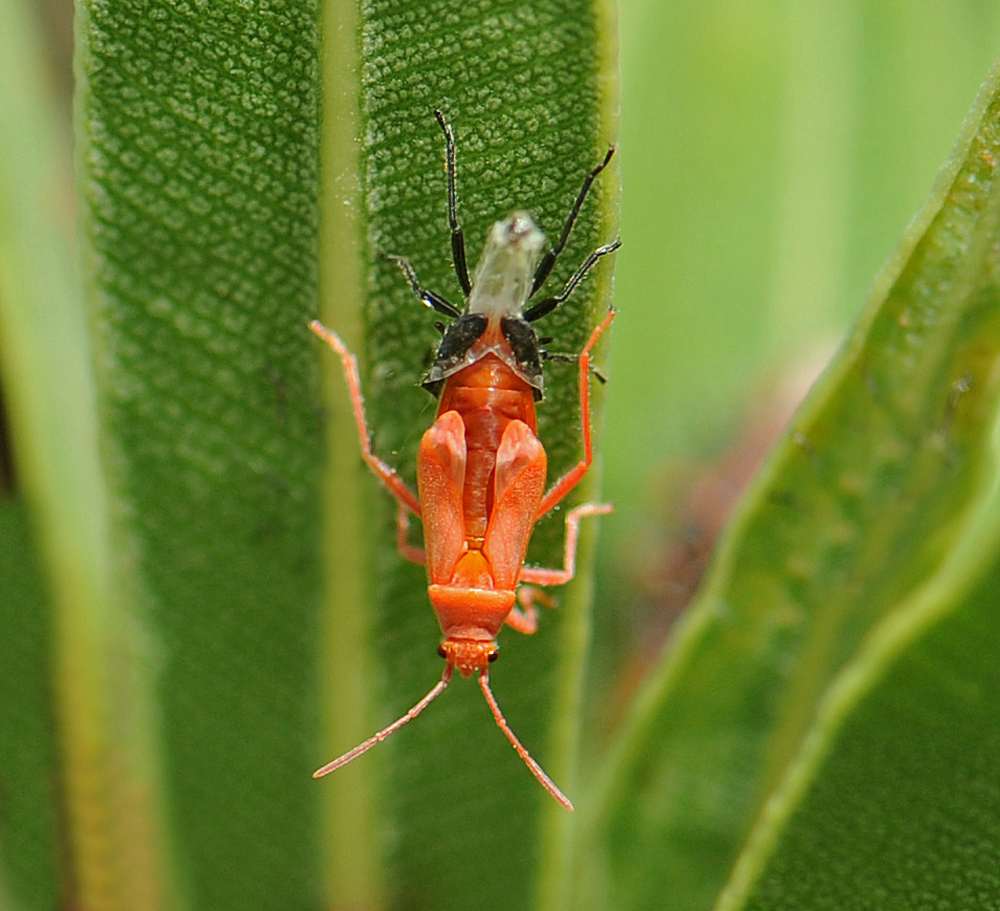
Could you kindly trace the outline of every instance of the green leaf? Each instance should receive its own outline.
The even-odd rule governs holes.
[[[7,500],[0,502],[0,567],[4,568],[0,593],[0,626],[5,632],[0,639],[0,667],[6,682],[5,697],[0,704],[0,730],[18,734],[0,738],[0,761],[6,793],[4,809],[0,822],[0,907],[52,908],[58,899],[57,819],[50,781],[56,770],[55,745],[48,688],[51,659],[49,652],[50,618],[40,568],[32,548],[26,510]],[[12,905],[13,895],[21,904]]]
[[[718,907],[722,909],[845,908],[871,902],[884,909],[908,909],[928,904],[951,908],[988,906],[998,891],[1000,804],[996,784],[1000,770],[1000,689],[994,644],[1000,631],[995,601],[1000,578],[1000,504],[995,497],[988,501],[981,521],[972,523],[945,568],[882,624],[830,689],[810,736],[760,821]]]
[[[109,594],[108,510],[98,462],[95,397],[84,309],[75,273],[68,138],[59,128],[58,108],[47,87],[42,41],[32,8],[16,0],[0,7],[0,255],[0,373],[8,438],[14,478],[0,476],[0,672],[4,685],[0,770],[3,796],[0,818],[0,879],[11,900],[26,908],[50,908],[73,880],[85,908],[132,857],[118,851],[117,830],[106,825],[109,802],[116,801],[125,820],[137,802],[127,788],[135,753],[130,724],[109,711],[112,694],[120,707],[128,702],[123,692],[110,693],[104,671],[111,650],[120,644]],[[73,839],[77,853],[65,859],[61,848],[67,839]],[[133,870],[124,877],[133,884],[142,874]]]
[[[939,389],[948,376],[957,376],[937,424],[926,415],[920,449],[940,451],[940,470],[925,458],[914,465],[954,498],[953,504],[904,503],[919,524],[918,533],[901,534],[894,546],[904,567],[909,558],[935,571],[892,607],[829,686],[812,729],[753,833],[719,908],[840,908],[874,900],[882,908],[910,908],[929,903],[949,907],[978,907],[997,891],[997,840],[1000,809],[995,783],[1000,772],[1000,692],[996,670],[997,615],[995,601],[1000,563],[996,461],[996,427],[1000,356],[1000,283],[996,263],[1000,207],[1000,68],[997,64],[981,94],[954,155],[924,213],[909,234],[916,243],[884,305],[900,328],[886,333],[886,342],[928,354],[911,357],[937,372]],[[930,558],[915,547],[925,537]]]
[[[914,691],[911,665],[953,645],[961,628],[972,650],[992,641],[988,624],[975,633],[975,595],[969,598],[970,618],[924,643],[916,633],[922,612],[940,615],[958,607],[954,592],[969,584],[970,572],[995,560],[995,536],[972,532],[996,485],[994,431],[1000,375],[1000,314],[995,263],[998,214],[997,166],[1000,118],[996,70],[977,103],[955,153],[931,198],[879,280],[862,321],[776,451],[726,537],[703,595],[680,627],[664,663],[635,709],[604,780],[595,831],[608,863],[591,865],[586,881],[600,883],[619,907],[651,908],[668,891],[674,908],[707,908],[725,883],[738,853],[774,794],[766,829],[744,860],[748,870],[763,864],[779,819],[796,818],[795,833],[756,897],[757,907],[806,907],[831,879],[865,867],[857,858],[873,844],[846,838],[837,849],[853,858],[818,873],[784,905],[783,883],[824,865],[837,827],[817,820],[838,801],[845,801],[847,754],[827,742],[838,726],[816,714],[867,667],[867,687],[894,676],[868,703],[855,690],[857,717],[844,720],[843,748],[854,760],[852,784],[869,775],[868,798],[877,800],[876,766],[899,762],[883,782],[905,769],[916,724],[905,708],[920,700],[931,718],[948,713],[957,686],[974,695],[968,711],[954,717],[973,763],[996,739],[996,718],[985,715],[991,703],[973,665],[965,682],[958,671],[931,706],[932,686]],[[862,877],[839,886],[840,906],[864,904],[867,895]],[[850,737],[863,729],[873,752],[865,757]],[[927,758],[925,783],[950,746]],[[795,812],[815,773],[817,795]],[[950,794],[940,804],[924,820],[940,819]],[[975,778],[970,778],[965,802],[977,800]],[[828,776],[818,758],[832,750]],[[897,728],[902,744],[898,755],[890,748]],[[814,839],[811,823],[825,832],[827,840]],[[910,642],[900,640],[898,626],[910,629]],[[933,737],[923,744],[928,755],[937,749]],[[897,806],[889,799],[882,806],[889,816]],[[990,823],[972,838],[989,838]]]
[[[117,589],[131,646],[152,680],[135,712],[155,722],[155,757],[143,784],[166,814],[133,820],[154,893],[184,907],[255,908],[320,905],[317,793],[308,775],[315,761],[319,503],[316,492],[321,458],[315,356],[306,323],[315,313],[319,178],[318,4],[307,2],[221,4],[125,2],[78,4],[76,124],[87,286],[94,326],[105,467],[114,502]],[[112,893],[110,907],[137,908],[134,897]],[[113,662],[105,670],[123,685],[123,667]]]
[[[453,126],[457,140],[459,207],[473,264],[491,222],[517,208],[527,208],[552,239],[558,236],[585,173],[599,161],[614,136],[615,75],[613,33],[603,4],[556,2],[478,6],[449,1],[431,13],[382,1],[361,7],[360,149],[340,147],[345,159],[328,161],[325,254],[324,321],[346,337],[367,364],[365,390],[374,448],[412,484],[417,443],[433,419],[435,404],[417,385],[438,338],[432,313],[420,306],[397,269],[381,257],[385,252],[409,256],[423,284],[460,303],[461,293],[451,267],[442,135],[431,113],[439,107]],[[370,755],[322,783],[338,809],[357,801],[345,818],[329,820],[328,830],[340,830],[338,869],[366,870],[358,856],[388,843],[389,863],[384,875],[391,902],[412,907],[524,907],[534,899],[551,908],[561,899],[572,820],[534,782],[494,724],[477,687],[459,679],[420,719]],[[327,477],[327,496],[338,512],[328,535],[328,554],[364,567],[357,541],[370,541],[370,515],[379,516],[370,596],[375,605],[371,654],[364,645],[365,582],[358,570],[337,572],[328,587],[329,649],[339,693],[368,680],[374,713],[338,706],[328,759],[407,711],[440,677],[439,630],[428,605],[423,571],[400,560],[394,549],[393,511],[388,496],[360,477],[339,363],[326,352],[334,459]],[[544,615],[540,632],[527,640],[505,632],[502,658],[491,675],[498,699],[515,731],[561,786],[573,794],[582,680],[589,631],[587,583],[559,592],[560,610]],[[580,441],[575,367],[555,362],[547,372],[546,399],[540,407],[540,430],[554,479],[579,457]],[[550,286],[563,282],[591,250],[615,237],[615,181],[610,169],[597,182]],[[608,299],[610,266],[605,265],[541,327],[558,351],[578,351]],[[562,512],[538,528],[528,562],[556,565],[561,559]],[[342,221],[359,209],[363,271],[348,263]],[[367,812],[373,776],[384,796],[384,817]],[[335,894],[344,903],[368,899],[360,886]],[[359,336],[357,302],[363,299],[364,340]],[[360,166],[360,187],[348,179],[352,166]],[[541,870],[537,877],[512,872]]]
[[[537,786],[495,727],[475,687],[459,680],[420,720],[353,766],[318,784],[308,772],[407,709],[441,673],[423,574],[395,554],[391,502],[362,470],[338,364],[304,329],[318,311],[361,355],[376,448],[412,482],[414,450],[435,406],[415,385],[436,337],[432,320],[380,253],[408,254],[426,285],[457,298],[447,234],[441,137],[430,111],[442,106],[458,134],[460,207],[474,261],[491,220],[525,206],[555,235],[582,177],[616,133],[613,11],[603,3],[328,3],[229,3],[83,0],[78,6],[78,133],[88,287],[98,352],[103,467],[98,463],[90,347],[53,171],[61,160],[34,35],[17,0],[0,7],[0,372],[20,487],[0,514],[0,658],[5,687],[0,740],[0,904],[30,907],[386,907],[708,907],[728,880],[731,905],[840,902],[869,883],[863,852],[836,841],[848,796],[866,797],[867,850],[919,863],[940,885],[955,854],[988,859],[995,836],[962,790],[994,779],[988,613],[997,537],[985,516],[994,475],[985,436],[996,413],[988,366],[995,353],[991,298],[953,300],[991,253],[977,246],[928,273],[933,252],[952,249],[949,232],[920,248],[920,232],[943,212],[959,227],[981,210],[936,199],[891,273],[904,279],[849,349],[744,509],[700,610],[693,613],[592,795],[576,768],[581,692],[590,635],[586,578],[564,593],[534,638],[505,635],[493,682],[512,726],[582,810],[566,815]],[[624,253],[646,278],[622,294],[616,394],[618,474],[645,497],[649,465],[687,436],[704,440],[768,341],[848,306],[882,248],[871,216],[855,217],[859,197],[879,199],[878,218],[907,202],[929,108],[952,117],[951,93],[990,41],[984,5],[938,3],[923,17],[883,10],[860,29],[855,8],[797,9],[786,35],[781,4],[727,3],[626,12],[624,23],[648,54],[630,74],[630,201],[649,215],[628,228]],[[541,433],[557,473],[577,457],[579,434],[572,365],[551,364]],[[609,263],[546,326],[561,351],[576,351],[608,297]],[[556,278],[614,235],[616,188],[612,172],[601,177]],[[935,97],[895,104],[882,57],[916,60]],[[558,514],[539,526],[530,561],[558,563],[563,525]],[[782,157],[767,139],[786,115],[792,162],[785,201],[774,207]],[[926,276],[947,286],[944,311],[912,307]],[[883,136],[879,113],[897,107],[910,117],[897,136]],[[787,216],[776,277],[772,275],[774,209]],[[979,838],[934,842],[943,816]],[[647,543],[620,497],[617,522]],[[702,144],[687,129],[697,119],[712,137]],[[861,247],[845,281],[840,256]],[[948,803],[929,785],[949,774]]]
[[[149,784],[167,813],[153,840],[166,895],[191,907],[285,907],[290,894],[302,905],[517,906],[546,891],[550,905],[566,872],[567,822],[543,823],[555,811],[497,729],[476,688],[456,684],[424,718],[355,767],[318,784],[308,774],[329,756],[315,743],[317,724],[330,722],[329,750],[340,751],[410,706],[439,677],[438,638],[421,568],[406,565],[395,552],[389,500],[361,471],[338,364],[306,332],[322,287],[324,318],[362,353],[375,448],[412,481],[415,444],[433,416],[434,402],[415,386],[436,335],[431,317],[380,253],[407,253],[426,284],[452,295],[441,138],[431,111],[445,109],[458,137],[462,216],[474,259],[488,223],[515,207],[527,207],[556,236],[584,177],[614,136],[614,45],[605,7],[579,3],[412,6],[332,4],[326,12],[326,71],[319,69],[318,4],[286,1],[260,5],[127,2],[80,4],[78,117],[88,285],[97,342],[103,444],[115,506],[117,592],[155,675],[145,708],[156,722],[156,764]],[[519,735],[570,789],[587,632],[586,585],[580,582],[534,640],[512,647],[494,677],[498,697]],[[578,457],[580,442],[573,365],[552,369],[542,431],[554,476]],[[565,280],[590,249],[614,236],[614,178],[609,172],[589,202],[555,278]],[[563,351],[578,351],[609,293],[606,266],[545,327]],[[315,374],[320,357],[329,376],[328,464],[320,493],[323,424]],[[532,561],[559,559],[562,521],[557,515],[540,530]],[[320,77],[328,107],[320,170]],[[321,506],[330,506],[320,563]],[[542,852],[541,874],[525,875]]]

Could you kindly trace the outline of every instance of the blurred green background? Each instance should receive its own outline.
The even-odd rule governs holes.
[[[620,311],[611,348],[600,446],[604,496],[617,510],[600,523],[590,749],[596,757],[648,661],[698,582],[712,542],[756,461],[859,311],[875,275],[932,185],[980,84],[1000,48],[1000,2],[953,0],[850,2],[624,0],[620,5],[622,89],[619,165],[623,183],[621,233],[625,244],[617,257],[615,304]],[[34,9],[48,48],[52,84],[65,117],[67,157],[70,109],[70,3],[41,0]],[[0,426],[0,498],[17,498],[16,478]],[[24,568],[29,559],[12,548],[2,551]],[[0,680],[28,671],[0,667]],[[68,199],[64,223],[72,224]]]
[[[691,592],[722,505],[732,505],[749,457],[779,428],[790,403],[821,368],[862,306],[871,282],[930,188],[1000,44],[1000,1],[968,0],[821,2],[762,0],[691,2],[624,0],[620,3],[622,234],[625,243],[617,257],[614,304],[622,311],[615,325],[602,445],[603,493],[617,511],[601,523],[596,617],[616,661],[647,637],[647,624],[665,611],[668,621]],[[37,0],[38,21],[46,36],[54,86],[60,94],[68,131],[71,84],[71,4],[65,0]],[[686,494],[709,474],[711,517]],[[677,566],[677,547],[692,558]]]
[[[621,4],[623,245],[616,268],[615,304],[622,312],[615,328],[603,442],[604,494],[618,510],[601,524],[596,619],[609,647],[631,653],[660,638],[699,575],[706,545],[758,449],[769,439],[859,313],[875,276],[927,194],[1000,47],[1000,3],[975,0],[912,2],[777,2],[757,0],[664,3],[624,0]]]

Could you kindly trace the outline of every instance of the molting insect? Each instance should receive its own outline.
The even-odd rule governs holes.
[[[397,501],[398,550],[408,559],[427,566],[429,598],[444,635],[438,652],[446,662],[442,677],[430,692],[397,721],[314,773],[318,778],[348,763],[413,719],[446,688],[456,668],[465,678],[475,673],[494,719],[538,781],[568,810],[573,806],[514,735],[490,690],[488,667],[499,655],[496,638],[503,624],[527,635],[537,630],[540,593],[530,586],[562,585],[572,580],[581,519],[610,512],[609,504],[584,504],[566,514],[563,568],[548,569],[523,566],[530,537],[536,521],[563,500],[587,473],[592,461],[589,391],[592,350],[616,314],[610,309],[577,357],[584,457],[546,492],[547,456],[537,436],[535,404],[543,395],[542,361],[549,356],[532,325],[564,302],[596,262],[620,247],[619,239],[592,252],[557,294],[529,304],[549,276],[565,246],[592,183],[611,160],[614,149],[586,176],[557,243],[542,256],[545,238],[527,213],[519,211],[493,225],[475,273],[468,275],[464,234],[457,217],[454,134],[439,110],[434,113],[446,139],[449,223],[455,270],[465,296],[463,311],[435,292],[421,286],[412,265],[403,257],[391,256],[421,301],[450,320],[423,386],[441,400],[434,423],[423,436],[418,452],[416,494],[371,449],[356,360],[336,334],[315,321],[310,327],[340,357],[350,391],[363,459]],[[424,550],[408,544],[406,534],[411,511],[423,520]]]

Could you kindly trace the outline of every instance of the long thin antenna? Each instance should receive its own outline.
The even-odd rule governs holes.
[[[449,663],[445,668],[440,680],[429,693],[425,696],[404,715],[393,723],[367,740],[313,773],[313,778],[320,778],[347,764],[385,739],[401,727],[418,716],[447,686],[452,676],[452,667]]]
[[[572,803],[547,775],[541,767],[531,756],[515,735],[507,723],[490,689],[488,679],[488,668],[482,668],[479,677],[479,681],[485,697],[491,709],[496,722],[535,777],[550,794],[566,809],[571,811],[575,808]]]

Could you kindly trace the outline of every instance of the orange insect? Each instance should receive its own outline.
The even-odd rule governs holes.
[[[438,650],[447,663],[436,686],[396,722],[315,772],[317,779],[352,761],[418,715],[446,688],[456,668],[465,678],[477,672],[480,685],[498,725],[539,782],[568,810],[574,806],[521,744],[505,720],[489,686],[488,664],[499,656],[496,638],[503,624],[528,635],[537,629],[536,600],[543,600],[530,585],[561,585],[573,579],[580,519],[611,511],[610,505],[582,504],[567,513],[563,569],[543,569],[523,566],[531,533],[537,520],[558,504],[582,479],[592,463],[589,393],[592,349],[615,315],[611,309],[578,355],[584,457],[546,492],[547,455],[536,435],[535,405],[543,391],[542,359],[549,357],[531,324],[564,302],[596,261],[620,247],[620,240],[593,251],[558,294],[526,306],[548,277],[566,243],[592,182],[611,160],[614,149],[586,177],[557,244],[538,260],[546,238],[524,211],[494,224],[472,279],[467,268],[464,235],[457,218],[454,135],[439,110],[434,113],[445,135],[450,223],[455,269],[467,301],[462,311],[436,293],[422,287],[406,258],[392,256],[419,298],[436,311],[451,318],[423,386],[441,399],[436,420],[422,438],[417,459],[417,495],[371,450],[356,359],[336,334],[315,321],[309,326],[340,357],[348,383],[364,461],[397,501],[398,550],[408,559],[427,566],[429,597],[445,637]],[[425,550],[406,543],[409,512],[423,519]]]

